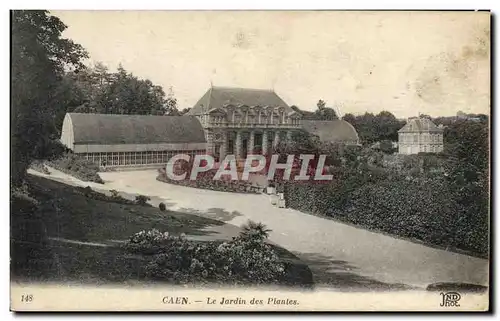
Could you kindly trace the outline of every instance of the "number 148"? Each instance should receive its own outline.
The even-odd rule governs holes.
[[[32,302],[33,300],[33,295],[29,294],[25,294],[27,295],[22,295],[21,298],[21,302]]]

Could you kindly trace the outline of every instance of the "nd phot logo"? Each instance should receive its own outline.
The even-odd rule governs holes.
[[[461,299],[461,295],[457,292],[441,292],[440,294],[442,297],[442,301],[440,305],[442,307],[459,307],[459,300]]]

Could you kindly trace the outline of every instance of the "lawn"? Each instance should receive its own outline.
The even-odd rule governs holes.
[[[157,208],[148,206],[132,205],[126,205],[113,202],[97,200],[82,195],[81,189],[39,177],[30,177],[29,181],[34,197],[41,202],[40,207],[47,230],[48,236],[86,242],[94,242],[123,241],[127,239],[133,234],[142,230],[155,228],[161,231],[167,231],[172,234],[203,235],[210,233],[202,229],[212,226],[226,226],[222,230],[227,232],[227,235],[218,235],[213,238],[227,238],[238,233],[240,228],[219,221],[195,215],[171,211],[162,212]]]
[[[149,258],[139,255],[130,255],[120,245],[136,232],[154,228],[175,235],[185,234],[189,237],[203,236],[205,241],[221,242],[239,234],[240,228],[223,222],[196,215],[172,211],[160,211],[157,207],[124,204],[108,201],[98,200],[85,196],[81,188],[71,186],[45,178],[30,175],[28,180],[31,195],[40,202],[37,212],[23,215],[11,215],[11,237],[12,277],[17,280],[27,280],[83,283],[96,285],[113,283],[130,284],[148,281],[144,268]],[[312,274],[307,266],[295,256],[284,249],[276,248],[282,261],[288,262],[286,285],[299,285],[308,287],[312,286]],[[29,235],[38,235],[35,240]],[[209,229],[216,226],[216,231]]]

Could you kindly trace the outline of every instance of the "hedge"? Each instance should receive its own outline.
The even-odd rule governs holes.
[[[483,257],[488,254],[488,213],[484,210],[474,210],[459,202],[461,196],[454,193],[444,176],[436,176],[412,177],[408,176],[395,179],[373,180],[360,180],[355,184],[356,178],[334,182],[329,185],[300,184],[294,183],[287,184],[286,191],[287,206],[305,212],[332,217],[350,223],[372,229],[383,231],[394,235],[416,239],[428,244],[464,250]]]

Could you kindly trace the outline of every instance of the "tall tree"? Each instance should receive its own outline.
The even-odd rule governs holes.
[[[317,109],[320,110],[320,111],[326,107],[326,102],[320,99],[317,103]]]
[[[357,116],[348,113],[344,115],[343,119],[353,125],[358,133],[362,142],[366,144],[371,144],[378,141],[386,140],[397,141],[398,137],[398,131],[404,124],[404,122],[400,121],[391,113],[387,111],[381,111],[379,114],[375,115],[371,113],[367,113]]]
[[[32,159],[43,157],[48,145],[50,145],[57,132],[54,121],[55,107],[59,105],[60,96],[57,90],[60,85],[64,72],[71,69],[76,70],[83,67],[81,60],[87,56],[86,51],[79,45],[61,36],[66,27],[59,18],[52,16],[46,11],[11,11],[11,28],[12,39],[11,54],[12,60],[11,91],[11,181],[16,185],[23,180],[27,168]]]
[[[73,91],[81,94],[83,97],[78,107],[72,107],[68,106],[68,111],[88,113],[123,114],[141,114],[164,115],[177,115],[177,101],[171,88],[169,93],[166,97],[162,87],[154,84],[148,79],[141,79],[130,73],[121,65],[118,65],[117,72],[112,73],[103,65],[99,63],[92,68],[89,68],[76,74],[68,74],[67,77],[70,78],[74,87]]]
[[[320,99],[317,104],[317,109],[314,114],[314,119],[319,120],[334,120],[338,119],[337,113],[336,113],[334,109],[330,107],[326,107],[326,102]]]

